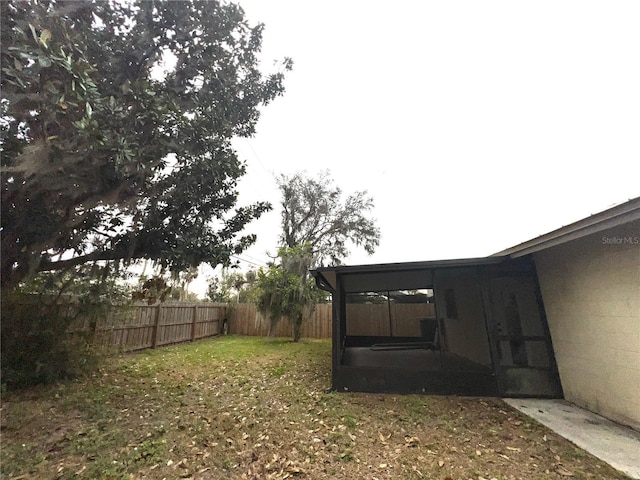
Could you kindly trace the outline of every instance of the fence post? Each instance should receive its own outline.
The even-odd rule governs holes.
[[[159,303],[156,307],[155,317],[153,330],[152,337],[152,348],[157,348],[158,342],[158,334],[160,319],[161,307],[162,303]]]
[[[196,334],[197,318],[198,307],[196,304],[193,309],[193,315],[192,326],[191,339],[192,343],[196,338]]]
[[[218,329],[221,334],[226,335],[230,333],[230,324],[231,318],[230,318],[232,311],[231,312],[227,304],[225,304],[222,308],[221,306],[222,316],[218,318],[218,325],[219,329]],[[225,329],[225,321],[226,323],[226,332]],[[219,313],[219,310],[216,312]]]

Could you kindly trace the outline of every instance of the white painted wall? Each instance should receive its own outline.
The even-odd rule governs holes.
[[[629,224],[566,243],[534,254],[539,281],[565,396],[568,401],[640,430],[640,220]]]

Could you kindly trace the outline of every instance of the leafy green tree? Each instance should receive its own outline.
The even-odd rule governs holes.
[[[292,64],[285,58],[279,71],[264,76],[258,69],[257,54],[261,48],[263,25],[249,26],[239,5],[215,1],[126,1],[9,0],[0,2],[1,68],[0,132],[1,174],[1,279],[3,289],[14,286],[35,272],[65,270],[96,262],[119,264],[147,258],[176,273],[208,261],[212,266],[233,264],[231,256],[241,252],[255,241],[255,235],[242,233],[248,223],[270,208],[265,202],[238,207],[236,185],[246,168],[230,145],[232,137],[253,135],[261,108],[283,92],[284,73]]]
[[[240,293],[247,282],[243,273],[231,271],[224,269],[219,277],[213,277],[209,279],[207,295],[211,301],[223,303],[238,303],[240,298]]]
[[[256,296],[256,302],[260,311],[269,317],[271,335],[281,317],[288,317],[294,328],[294,340],[299,341],[306,312],[311,312],[317,302],[324,300],[325,296],[315,285],[309,274],[309,269],[326,262],[337,264],[348,254],[350,244],[361,246],[371,255],[379,243],[380,233],[373,220],[366,215],[373,207],[373,201],[365,191],[357,192],[342,199],[342,190],[335,185],[328,172],[323,172],[316,178],[311,178],[299,173],[289,176],[281,175],[278,182],[282,195],[282,230],[280,238],[281,247],[278,252],[278,263],[272,265],[265,271],[259,271]]]
[[[256,303],[259,311],[269,317],[269,336],[273,336],[278,323],[283,317],[287,317],[293,328],[293,341],[298,342],[301,337],[303,321],[313,310],[316,304],[324,298],[324,294],[316,287],[312,278],[308,275],[307,266],[311,261],[312,253],[310,246],[306,244],[301,246],[280,248],[278,254],[279,263],[270,265],[267,270],[258,270],[256,290]]]
[[[257,274],[257,270],[249,270],[244,274],[245,278],[245,282],[240,290],[239,290],[237,298],[238,303],[255,303],[255,299],[257,294],[257,282],[258,278]]]
[[[343,200],[342,191],[334,182],[326,170],[316,178],[311,178],[299,173],[289,176],[281,175],[278,182],[282,195],[281,245],[291,248],[308,244],[311,250],[309,267],[328,262],[338,265],[349,254],[349,244],[362,247],[371,255],[379,244],[380,232],[373,219],[367,216],[373,207],[373,201],[366,191],[359,191],[349,195]]]
[[[186,302],[199,302],[201,301],[196,293],[191,292],[182,287],[172,287],[171,292],[171,299],[175,301]]]
[[[140,279],[140,284],[138,288],[132,292],[132,299],[136,301],[145,301],[150,305],[154,304],[157,302],[165,302],[172,294],[172,288],[162,276],[155,276],[148,278]]]
[[[188,291],[189,285],[199,276],[198,268],[194,266],[187,268],[187,271],[173,272],[171,279],[171,295],[173,299],[180,301],[197,301],[197,294]]]

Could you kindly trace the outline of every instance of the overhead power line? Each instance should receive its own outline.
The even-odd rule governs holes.
[[[248,260],[237,255],[231,255],[231,257],[236,259],[247,263],[258,267],[266,266],[263,261],[261,264],[259,263],[254,262],[250,260]]]

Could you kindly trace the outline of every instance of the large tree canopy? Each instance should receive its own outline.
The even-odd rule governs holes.
[[[238,208],[236,185],[245,168],[229,144],[232,137],[252,135],[261,108],[283,92],[284,73],[292,64],[285,58],[279,71],[265,76],[259,71],[257,56],[261,46],[263,25],[249,26],[239,5],[215,1],[115,1],[17,0],[1,2],[1,62],[0,145],[2,157],[2,285],[10,287],[32,272],[63,269],[92,262],[151,259],[176,272],[201,263],[226,264],[254,241],[254,236],[240,233],[249,222],[270,207],[265,202]]]
[[[342,190],[335,185],[328,172],[323,172],[316,178],[310,178],[300,173],[289,176],[281,175],[278,182],[282,195],[282,231],[280,240],[283,245],[290,248],[298,246],[309,245],[314,256],[314,263],[322,263],[328,261],[338,265],[349,252],[349,244],[363,247],[367,253],[372,254],[379,243],[380,233],[373,220],[366,215],[373,207],[373,202],[366,191],[360,191],[342,198]]]
[[[341,189],[335,185],[328,172],[323,172],[316,178],[310,178],[301,173],[290,176],[281,175],[278,182],[282,195],[282,230],[280,239],[281,247],[278,252],[277,262],[258,272],[257,292],[255,298],[259,310],[269,317],[271,335],[282,317],[288,317],[293,327],[293,335],[295,342],[300,339],[304,317],[312,311],[316,303],[323,300],[325,295],[316,286],[309,274],[309,269],[326,261],[338,264],[348,253],[350,244],[363,247],[371,254],[379,243],[380,233],[373,220],[366,215],[373,207],[372,199],[364,191],[348,195],[343,201]]]

